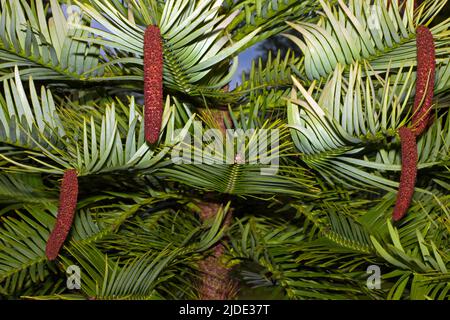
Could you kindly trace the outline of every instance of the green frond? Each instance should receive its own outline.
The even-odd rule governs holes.
[[[250,218],[246,221],[239,221],[236,225],[237,229],[233,230],[230,251],[230,263],[234,264],[241,263],[243,267],[251,268],[246,260],[250,260],[259,265],[262,270],[251,272],[243,272],[244,279],[255,289],[261,286],[270,286],[272,291],[279,287],[283,288],[284,295],[292,299],[338,299],[366,297],[370,294],[364,292],[361,281],[363,272],[350,272],[343,266],[332,270],[325,266],[321,267],[309,267],[298,254],[298,246],[306,241],[302,228],[279,221],[269,221],[265,219]],[[319,254],[317,248],[311,247],[315,254]]]
[[[286,134],[286,128],[275,122],[261,129],[246,128],[245,123],[241,123],[247,130],[240,129],[232,136],[228,136],[211,139],[213,141],[202,146],[202,141],[196,141],[197,137],[181,143],[174,151],[172,158],[175,165],[158,170],[156,175],[162,179],[172,180],[206,191],[214,191],[227,194],[244,195],[266,194],[270,189],[270,192],[296,195],[313,196],[316,191],[314,183],[309,175],[305,170],[284,164],[281,158],[290,151],[290,144],[284,142],[283,138]],[[279,130],[277,134],[272,134],[269,129]]]
[[[230,93],[233,95],[239,95],[241,100],[244,93],[248,98],[249,103],[254,103],[258,101],[257,99],[267,97],[274,96],[273,101],[278,100],[278,104],[284,102],[284,99],[276,99],[275,97],[279,97],[277,90],[281,90],[289,88],[292,86],[292,74],[298,71],[302,64],[302,60],[295,56],[293,52],[288,50],[284,58],[281,57],[281,52],[279,49],[276,57],[272,58],[272,52],[269,50],[267,60],[264,65],[262,58],[252,60],[252,64],[248,74],[244,73],[243,72],[241,84]],[[285,91],[281,96],[287,96]]]
[[[287,27],[284,22],[289,19],[310,20],[314,19],[316,15],[314,13],[318,8],[317,2],[309,0],[305,1],[285,0],[265,1],[261,0],[241,1],[233,1],[227,0],[224,5],[225,9],[234,12],[238,12],[238,14],[231,24],[226,28],[232,35],[234,40],[238,41],[256,29],[261,27],[261,32],[247,43],[246,47],[266,39],[287,29]]]
[[[47,191],[46,192],[42,177],[39,175],[5,173],[0,175],[0,203],[5,205],[18,206],[24,203],[44,203],[53,202],[57,200],[55,193]],[[0,215],[10,209],[9,206],[0,210]]]
[[[0,95],[0,103],[1,107],[0,120],[0,143],[40,152],[41,148],[49,149],[51,144],[57,144],[61,137],[65,135],[65,130],[59,115],[51,92],[42,85],[39,96],[31,76],[28,82],[28,90],[25,90],[24,86],[20,77],[18,68],[16,66],[13,80],[3,80],[3,89]],[[5,155],[12,154],[6,151]]]
[[[170,146],[176,144],[183,139],[193,120],[193,116],[189,119],[182,130],[175,132],[177,128],[175,121],[176,107],[170,105],[170,97],[167,96],[162,129],[166,132],[162,142],[167,144],[162,150],[151,149],[144,141],[144,129],[142,124],[142,114],[137,109],[134,98],[130,99],[128,107],[118,100],[121,112],[116,112],[115,104],[107,105],[101,113],[97,112],[81,117],[76,111],[56,107],[51,92],[43,87],[40,100],[35,90],[33,82],[30,77],[31,100],[27,99],[17,68],[15,81],[4,80],[5,90],[5,100],[0,95],[0,101],[4,111],[0,118],[2,127],[2,142],[32,151],[43,160],[33,157],[34,163],[18,163],[14,154],[9,151],[1,154],[2,158],[7,161],[9,170],[33,172],[61,173],[67,168],[77,168],[79,176],[103,172],[134,169],[139,170],[148,169],[160,161],[170,150]],[[62,122],[71,123],[71,127],[63,127]],[[38,168],[45,161],[47,169]],[[78,128],[83,128],[80,133]]]
[[[100,47],[92,42],[88,43],[77,40],[78,37],[87,36],[87,32],[74,28],[74,23],[87,23],[76,16],[73,22],[65,16],[59,3],[55,0],[51,0],[48,5],[42,0],[25,1],[21,0],[1,0],[0,6],[0,80],[14,77],[13,67],[17,65],[21,70],[21,76],[26,77],[33,76],[34,79],[51,81],[56,84],[60,81],[67,80],[85,81],[92,77],[102,77],[105,68],[97,68],[102,58],[100,54]]]
[[[45,206],[28,206],[21,210],[16,211],[17,217],[7,216],[2,216],[2,222],[0,242],[1,251],[0,258],[0,282],[5,290],[10,293],[17,292],[36,283],[44,281],[51,273],[55,273],[55,269],[46,261],[45,254],[45,245],[49,234],[49,230],[54,219],[53,217],[56,213],[56,206],[48,204]]]
[[[158,151],[151,148],[144,140],[144,131],[141,112],[137,111],[134,98],[132,96],[128,106],[121,104],[122,114],[117,113],[114,104],[106,107],[101,117],[96,119],[92,116],[83,120],[83,139],[79,139],[76,143],[67,145],[67,152],[73,156],[72,162],[74,167],[78,169],[80,175],[84,175],[110,171],[134,169],[143,170],[150,168],[162,159],[170,151],[170,146],[182,140],[192,122],[193,117],[188,121],[184,129],[177,135],[173,132],[177,129],[173,126],[174,117],[173,108],[170,104],[170,96],[166,101],[162,130],[167,128],[166,137],[167,146]]]
[[[361,67],[357,65],[352,66],[348,80],[343,77],[343,69],[338,65],[332,77],[321,87],[314,84],[307,90],[294,77],[294,84],[303,98],[299,98],[296,91],[292,91],[288,109],[288,121],[295,146],[301,154],[301,159],[310,167],[318,171],[330,183],[336,182],[359,188],[369,186],[391,191],[398,186],[385,172],[400,171],[400,158],[396,130],[407,122],[412,115],[408,103],[413,84],[410,80],[411,70],[410,67],[406,81],[399,81],[400,71],[392,85],[389,73],[383,80],[375,76],[363,77]],[[419,169],[431,167],[448,158],[450,143],[449,121],[446,112],[435,121],[428,132],[418,139]],[[386,84],[378,91],[375,84],[381,81]]]
[[[160,202],[145,208],[153,213],[147,216],[137,216],[121,229],[117,234],[111,235],[102,241],[102,247],[127,252],[131,252],[138,255],[148,252],[158,252],[171,245],[179,248],[184,247],[184,254],[188,255],[189,251],[193,256],[212,247],[223,235],[223,230],[222,226],[228,207],[222,208],[213,221],[205,222],[202,226],[189,207],[191,205],[184,203],[182,199],[178,204],[182,205],[183,210],[176,211],[170,206],[170,202],[166,203]],[[120,244],[124,242],[128,243],[127,248],[120,248]],[[159,209],[160,206],[168,208]]]
[[[416,6],[412,0],[0,0],[0,263],[0,298],[33,300],[200,299],[218,269],[228,285],[237,284],[232,299],[450,300],[450,23],[447,0],[423,0]],[[403,165],[398,129],[411,124],[417,77],[416,29],[421,25],[430,28],[435,42],[436,70],[432,114],[427,130],[416,138],[418,157],[415,191],[406,214],[399,222],[392,220]],[[158,142],[154,144],[145,143],[145,114],[149,106],[143,93],[145,29],[150,25],[158,26],[162,35],[164,106]],[[71,228],[55,261],[47,259],[45,249],[65,196],[61,177],[67,169],[75,169],[78,177],[76,207]],[[80,269],[81,288],[70,288],[70,269]],[[236,70],[245,70],[234,88]],[[380,275],[375,289],[369,283]]]
[[[305,22],[288,23],[291,27],[301,33],[303,40],[293,35],[285,35],[300,47],[305,55],[305,69],[307,76],[311,79],[320,79],[331,74],[337,65],[349,66],[356,61],[360,63],[367,60],[372,66],[374,72],[384,72],[388,69],[399,68],[407,68],[416,65],[415,53],[415,28],[421,24],[429,25],[434,15],[444,7],[447,1],[425,1],[417,11],[413,10],[414,0],[406,0],[405,12],[401,12],[397,2],[393,2],[388,6],[388,0],[378,0],[372,5],[370,0],[350,0],[347,5],[341,0],[338,6],[332,6],[328,0],[319,0],[325,15],[316,25]],[[437,61],[438,64],[446,60],[450,51],[448,33],[443,30],[448,29],[450,21],[448,20],[430,29],[435,37]]]
[[[83,271],[83,281],[82,292],[90,299],[146,299],[157,299],[161,296],[155,291],[155,287],[162,281],[168,278],[160,274],[168,263],[172,261],[177,254],[176,250],[171,251],[165,250],[155,255],[145,255],[120,265],[118,260],[113,260],[94,247],[89,245],[83,245],[75,244],[70,251],[71,259],[63,259],[65,267],[75,264],[80,266]]]
[[[26,205],[21,209],[10,210],[1,216],[2,224],[0,231],[0,280],[0,284],[8,294],[19,293],[26,294],[27,289],[42,283],[44,287],[48,277],[52,277],[58,274],[56,266],[48,261],[45,255],[46,242],[55,222],[57,210],[56,204],[50,203]],[[139,209],[142,203],[129,206],[119,205],[114,206],[108,205],[105,209],[92,207],[88,210],[79,210],[75,216],[74,225],[69,241],[65,247],[64,254],[74,246],[83,244],[88,245],[100,240],[113,232],[125,221]],[[94,219],[93,213],[98,209],[102,212]]]
[[[236,56],[229,71],[227,59],[235,55],[259,30],[255,30],[247,35],[242,39],[234,43],[230,42],[229,38],[223,31],[226,26],[231,23],[236,14],[225,16],[219,13],[221,1],[192,1],[186,0],[180,1],[170,0],[164,4],[161,16],[157,24],[161,31],[164,49],[164,83],[168,88],[190,94],[198,94],[204,90],[205,95],[211,89],[219,89],[228,83],[237,67],[238,61]],[[143,81],[143,38],[145,26],[135,24],[114,7],[109,1],[91,1],[91,5],[78,3],[85,13],[100,23],[107,31],[80,25],[81,29],[96,35],[102,38],[84,37],[79,37],[87,42],[96,43],[110,49],[112,48],[128,56],[124,58],[117,56],[111,58],[107,65],[120,63],[121,67],[115,69],[117,73],[96,80],[118,80],[127,81],[132,80]],[[123,74],[122,70],[130,66],[130,75]],[[224,64],[228,67],[223,68]]]
[[[370,238],[369,230],[356,219],[358,218],[350,215],[354,215],[358,212],[363,211],[362,209],[364,202],[360,203],[357,201],[351,202],[347,200],[340,200],[339,196],[331,201],[325,197],[321,200],[324,201],[314,209],[300,205],[291,205],[296,209],[298,213],[305,216],[307,222],[311,222],[311,226],[307,223],[304,225],[311,229],[310,234],[311,239],[318,237],[318,240],[314,240],[304,245],[314,247],[327,246],[342,253],[368,255],[372,254],[374,250]]]
[[[402,244],[402,238],[401,233],[388,221],[387,226],[389,231],[390,243],[386,246],[382,246],[381,244],[375,237],[371,236],[371,240],[378,254],[388,262],[402,269],[411,270],[424,273],[429,272],[438,272],[446,274],[448,273],[447,265],[449,262],[449,256],[443,258],[440,254],[439,251],[433,242],[427,243],[424,238],[424,236],[419,229],[415,229],[416,238],[414,243],[405,248]]]

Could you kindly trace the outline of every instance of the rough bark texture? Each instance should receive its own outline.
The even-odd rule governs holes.
[[[46,249],[46,255],[49,260],[52,260],[56,259],[63,244],[66,239],[71,227],[76,209],[78,193],[78,179],[76,169],[70,169],[65,171],[61,185],[59,205],[55,226],[47,242]]]
[[[161,128],[163,109],[163,54],[162,41],[160,31],[157,26],[149,25],[146,30],[144,37],[144,95],[145,105],[144,116],[145,138],[148,143],[153,144],[157,142]]]
[[[201,274],[199,286],[199,298],[202,300],[228,300],[233,298],[236,293],[236,284],[230,275],[230,270],[222,264],[221,258],[225,249],[223,242],[219,242],[212,250],[212,254],[199,263],[199,267]],[[200,210],[199,215],[201,220],[207,220],[213,218],[222,204],[210,202],[203,202],[199,204]],[[224,222],[225,227],[230,225],[232,214],[232,210],[229,210]]]
[[[228,112],[228,107],[226,106],[219,106],[214,109],[210,110],[213,119],[215,123],[218,127],[217,129],[221,130],[224,140],[226,136],[226,129],[225,120],[229,121],[227,122],[232,124],[232,120]],[[228,92],[229,90],[229,85],[227,85],[222,88],[223,92]]]
[[[224,243],[224,239],[212,249],[212,255],[199,263],[199,267],[202,275],[201,276],[199,287],[199,298],[202,300],[229,300],[235,297],[237,290],[237,284],[230,275],[230,270],[223,265],[221,258],[225,249]],[[202,221],[212,219],[217,213],[222,204],[208,201],[203,201],[198,205],[200,209],[199,216]],[[226,129],[224,119],[227,117],[230,122],[229,114],[225,108],[221,109],[219,108],[211,111],[214,120],[217,124],[225,139]],[[232,208],[230,208],[224,222],[225,227],[229,226],[232,220]],[[228,86],[224,86],[223,90],[228,92]]]
[[[398,192],[397,199],[393,214],[393,220],[396,221],[400,220],[406,213],[410,205],[414,192],[417,173],[417,163],[418,155],[415,135],[410,128],[403,127],[399,129],[399,133],[401,141],[402,169],[401,174],[399,191]]]

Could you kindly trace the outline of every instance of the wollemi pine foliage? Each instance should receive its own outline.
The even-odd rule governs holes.
[[[244,0],[0,0],[0,263],[0,299],[128,299],[422,299],[445,300],[450,298],[450,116],[450,27],[448,0]],[[81,276],[80,288],[67,288],[67,270],[78,266]],[[256,55],[239,82],[235,82],[243,53]],[[179,149],[190,151],[183,164],[173,160]],[[290,47],[267,50],[281,36]],[[370,270],[380,270],[380,278],[369,277]],[[206,134],[197,136],[199,126]]]

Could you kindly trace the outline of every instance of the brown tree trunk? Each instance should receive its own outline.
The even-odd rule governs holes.
[[[202,300],[228,300],[233,299],[236,295],[237,284],[230,275],[230,270],[222,263],[222,258],[225,248],[224,244],[226,240],[222,239],[212,250],[212,254],[199,263],[199,267],[201,274],[199,289],[199,298]],[[200,209],[199,216],[202,221],[213,219],[223,204],[211,201],[204,201],[197,205]],[[226,108],[211,110],[213,120],[221,131],[225,140],[226,127],[224,121],[225,118],[230,119]],[[232,207],[228,211],[224,221],[224,226],[228,227],[232,220]],[[223,90],[228,92],[228,85]]]
[[[229,300],[235,298],[237,285],[230,275],[230,270],[225,266],[221,260],[225,249],[224,242],[225,240],[221,240],[212,250],[212,254],[199,263],[199,267],[201,274],[199,289],[199,298],[202,300]],[[222,205],[220,203],[208,202],[203,202],[198,205],[200,209],[199,216],[202,221],[213,219]],[[232,209],[230,209],[225,217],[224,226],[227,227],[230,225],[232,218]]]

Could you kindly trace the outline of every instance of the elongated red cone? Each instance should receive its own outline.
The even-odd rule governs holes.
[[[78,179],[76,169],[70,169],[65,171],[61,185],[59,205],[55,226],[47,242],[46,249],[46,255],[49,260],[53,260],[56,259],[63,244],[66,239],[71,227],[76,209],[78,193]]]
[[[412,128],[410,129],[403,127],[399,129],[399,133],[401,142],[402,162],[402,169],[399,189],[393,214],[393,220],[397,221],[404,217],[410,205],[414,192],[417,174],[417,166],[418,156],[416,138],[424,132],[434,118],[431,115],[431,110],[434,91],[435,73],[435,51],[434,40],[431,31],[424,26],[418,26],[416,34],[417,58],[416,92],[413,110]]]
[[[146,28],[144,39],[144,95],[145,105],[144,116],[145,138],[148,143],[153,144],[157,142],[161,127],[163,108],[163,52],[161,35],[158,26],[151,25]]]
[[[419,26],[416,33],[417,59],[416,93],[414,103],[414,111],[412,123],[414,131],[417,136],[422,134],[426,129],[429,123],[430,116],[434,91],[435,75],[435,51],[433,35],[427,27],[423,26]],[[422,99],[423,102],[421,106]]]
[[[414,192],[417,173],[417,161],[418,157],[416,141],[416,137],[412,130],[403,126],[399,131],[401,143],[402,168],[399,189],[393,215],[393,220],[396,221],[400,220],[406,213],[410,205]]]

